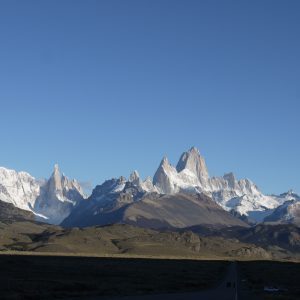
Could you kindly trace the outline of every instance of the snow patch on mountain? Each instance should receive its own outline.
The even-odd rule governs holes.
[[[128,180],[124,177],[108,180],[95,188],[91,197],[95,203],[96,202],[107,208],[106,203],[110,204],[115,201],[119,205],[139,200],[147,193],[167,194],[186,193],[203,193],[209,196],[227,211],[233,211],[260,222],[269,215],[275,212],[277,207],[284,204],[288,200],[295,200],[290,192],[279,196],[269,195],[264,195],[250,179],[236,179],[233,173],[228,173],[221,177],[210,177],[205,161],[197,148],[193,147],[188,151],[184,152],[181,156],[176,166],[172,166],[166,157],[163,158],[153,178],[148,177],[143,181],[137,171],[132,172]],[[34,212],[38,218],[47,219],[49,223],[59,224],[86,197],[79,183],[75,180],[69,180],[64,174],[60,174],[58,165],[56,165],[53,173],[49,180],[41,181],[37,180],[28,173],[0,168],[0,200],[11,203],[20,208]],[[289,203],[291,214],[297,211],[298,205]]]
[[[21,209],[34,212],[38,220],[45,221],[55,224],[59,224],[65,217],[69,215],[73,207],[86,197],[79,183],[75,180],[69,180],[65,175],[61,175],[59,169],[58,165],[55,165],[54,171],[49,180],[38,180],[26,172],[19,172],[1,167],[0,168],[0,200],[6,202],[11,203],[15,206]]]
[[[269,222],[290,223],[294,223],[300,225],[300,197],[292,191],[288,191],[290,192],[282,194],[279,196],[274,196],[278,198],[279,200],[284,203],[279,206],[268,216],[264,219],[264,221]]]
[[[184,190],[186,191],[190,190],[191,192],[195,188],[199,185],[199,181],[197,177],[191,170],[187,169],[183,169],[182,171],[178,172],[175,167],[171,165],[166,157],[164,157],[160,164],[160,165],[154,176],[153,180],[153,184],[161,194],[174,194]]]
[[[135,170],[130,174],[129,181],[131,183],[142,190],[143,191],[147,193],[155,192],[158,193],[158,189],[153,184],[153,179],[149,176],[143,181],[140,177],[139,173]]]
[[[47,217],[49,223],[55,224],[59,224],[71,213],[72,209],[80,203],[85,197],[84,193],[79,183],[75,180],[70,180],[63,174],[61,175],[58,165],[55,164],[54,171],[49,180],[45,184],[40,187],[40,193],[35,202],[33,207],[33,211],[37,212],[37,213]]]
[[[29,174],[25,172],[19,172],[1,167],[0,168],[0,200],[6,202],[11,203],[15,206],[22,209],[31,211],[30,207],[34,205],[35,201],[38,196],[40,191],[40,187],[41,183]]]
[[[171,165],[167,157],[163,158],[152,180],[149,176],[144,182],[140,177],[137,171],[132,172],[128,180],[122,177],[110,187],[107,186],[108,183],[104,184],[101,188],[109,189],[111,193],[125,193],[126,187],[133,185],[145,193],[174,194],[182,192],[185,193],[204,193],[212,198],[223,208],[228,211],[234,211],[241,215],[246,215],[251,219],[257,221],[262,221],[265,217],[269,215],[280,205],[287,200],[277,196],[264,195],[254,183],[248,179],[244,179],[236,180],[234,173],[228,173],[221,177],[210,177],[205,161],[197,148],[193,147],[188,151],[183,153],[175,167]],[[98,192],[98,197],[102,196]],[[103,202],[105,198],[101,198]]]
[[[210,196],[221,206],[228,211],[233,210],[242,215],[251,215],[259,219],[259,212],[265,213],[268,210],[272,210],[282,203],[282,200],[277,197],[273,196],[264,195],[253,182],[248,179],[237,180],[233,173],[226,174],[222,177],[210,177],[206,165],[205,161],[197,149],[194,147],[182,154],[176,168],[171,165],[166,157],[161,162],[154,176],[153,183],[157,190],[163,194],[173,194],[179,192],[189,192],[187,193],[204,192]]]

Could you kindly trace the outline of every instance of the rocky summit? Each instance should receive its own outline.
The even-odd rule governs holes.
[[[55,165],[53,173],[48,180],[40,180],[36,179],[26,172],[18,172],[4,168],[0,168],[0,200],[12,204],[16,207],[23,210],[28,211],[34,214],[37,220],[53,224],[59,224],[66,218],[77,204],[85,198],[82,188],[76,180],[69,180],[65,175],[61,175],[58,165]]]
[[[256,185],[250,179],[237,179],[231,171],[222,176],[210,176],[205,160],[197,148],[193,147],[181,155],[175,167],[169,161],[166,156],[162,159],[153,178],[148,177],[144,180],[140,178],[138,171],[133,171],[128,180],[124,177],[110,179],[95,187],[90,197],[85,197],[83,190],[77,180],[71,180],[60,172],[58,165],[55,165],[53,173],[48,180],[37,180],[28,173],[0,168],[0,199],[5,202],[12,203],[15,207],[32,212],[37,220],[54,224],[80,225],[93,224],[106,224],[116,222],[124,222],[138,224],[147,224],[156,227],[181,227],[207,223],[208,224],[234,224],[230,218],[216,218],[212,213],[211,220],[204,218],[202,203],[209,203],[205,199],[210,199],[209,207],[214,204],[214,212],[221,209],[232,214],[235,220],[239,218],[254,222],[290,222],[297,223],[299,218],[299,198],[296,194],[286,193],[278,196],[263,194]],[[199,218],[189,217],[198,213]]]

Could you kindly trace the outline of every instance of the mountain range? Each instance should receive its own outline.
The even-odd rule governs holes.
[[[79,183],[75,180],[69,180],[65,175],[61,175],[57,164],[55,165],[53,174],[51,176],[48,180],[40,180],[36,179],[26,172],[18,172],[4,168],[0,168],[0,200],[12,204],[16,207],[23,210],[32,212],[36,217],[37,220],[53,224],[60,224],[71,212],[85,197],[84,193]]]
[[[71,180],[59,171],[59,167],[55,165],[53,173],[48,180],[40,180],[36,179],[26,172],[18,172],[4,168],[0,168],[0,200],[11,204],[18,208],[32,213],[36,220],[54,224],[61,224],[65,226],[79,226],[102,225],[113,223],[125,223],[154,228],[181,228],[199,225],[222,226],[248,226],[245,221],[276,223],[293,223],[298,224],[300,217],[300,197],[291,191],[278,196],[263,194],[255,184],[249,179],[237,179],[233,173],[228,173],[220,177],[210,177],[205,161],[197,148],[193,147],[181,155],[176,167],[172,166],[166,157],[163,158],[153,178],[148,177],[143,181],[135,170],[128,179],[122,176],[117,179],[113,178],[95,187],[91,195],[86,197],[80,184],[75,180]]]

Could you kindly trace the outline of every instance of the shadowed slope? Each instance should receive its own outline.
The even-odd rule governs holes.
[[[83,227],[97,225],[102,225],[116,223],[126,223],[144,227],[157,228],[182,228],[202,224],[225,227],[228,226],[247,226],[245,223],[224,210],[210,198],[202,194],[185,194],[181,193],[172,195],[161,195],[154,193],[146,194],[140,201],[133,201],[129,195],[124,194],[104,205],[91,198],[82,205],[77,208],[61,225],[68,227],[78,226]]]
[[[35,218],[34,214],[29,211],[28,211],[15,207],[13,204],[4,202],[0,200],[0,220],[3,221],[7,221],[14,222],[12,221],[30,220],[34,220]]]
[[[246,224],[240,220],[234,217],[229,213],[224,210],[217,204],[208,197],[203,194],[197,194],[195,195],[179,193],[174,195],[166,195],[156,198],[145,196],[145,198],[140,201],[128,206],[124,213],[124,221],[128,223],[135,224],[142,226],[157,228],[167,227],[182,228],[198,224],[216,226],[216,227],[237,226],[246,226]]]

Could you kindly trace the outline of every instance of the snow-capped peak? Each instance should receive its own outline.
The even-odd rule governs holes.
[[[48,222],[58,224],[69,214],[73,206],[74,206],[85,197],[82,188],[76,180],[70,180],[65,176],[60,173],[57,163],[49,180],[37,180],[29,174],[25,172],[18,172],[1,167],[0,168],[0,200],[14,204],[17,207],[22,209],[31,211],[36,215],[48,220]]]
[[[265,218],[265,221],[270,222],[290,223],[294,223],[298,225],[300,225],[300,197],[291,190],[286,193],[282,194],[278,197],[279,201],[284,202],[274,210],[270,215]]]
[[[161,162],[154,176],[153,181],[154,186],[160,193],[171,194],[181,191],[190,192],[204,192],[209,195],[226,210],[235,210],[241,214],[250,215],[254,217],[258,216],[256,212],[260,212],[277,207],[280,203],[276,197],[268,196],[264,195],[253,182],[248,179],[237,180],[233,173],[228,173],[221,177],[210,177],[204,159],[197,148],[193,147],[182,154],[175,169],[165,157]]]
[[[58,191],[62,192],[63,187],[62,186],[62,179],[63,179],[60,173],[59,167],[58,164],[55,164],[53,173],[52,174],[49,180],[50,189],[54,191]]]
[[[54,173],[59,173],[60,172],[58,163],[57,162],[54,166]]]
[[[167,157],[168,156],[164,156],[162,160],[161,159],[160,167],[164,167],[168,168],[170,165],[169,161]]]
[[[187,169],[191,171],[198,179],[201,184],[206,184],[209,177],[208,171],[206,165],[204,158],[201,156],[199,151],[196,147],[192,147],[189,151],[183,153],[180,158],[177,164],[176,169],[179,173],[180,172],[185,169]]]
[[[39,194],[40,188],[40,181],[37,180],[28,173],[24,172],[18,172],[14,170],[3,168],[5,167],[0,167],[0,200],[6,202],[14,204],[17,207],[26,210],[31,210],[30,207],[34,205],[36,199]]]
[[[139,174],[137,170],[134,170],[130,175],[129,180],[130,182],[137,183],[139,182],[140,178]]]
[[[233,189],[235,189],[237,186],[237,182],[235,176],[235,175],[231,172],[226,174],[222,177],[227,181],[229,187]]]

